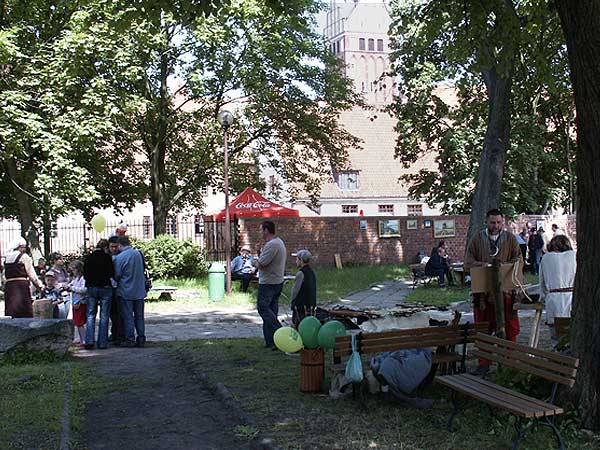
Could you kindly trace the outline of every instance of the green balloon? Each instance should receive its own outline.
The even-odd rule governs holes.
[[[346,336],[346,330],[344,326],[340,321],[333,320],[324,324],[320,329],[318,335],[318,340],[319,346],[328,349],[333,349],[335,346],[335,341],[336,337],[342,336]]]
[[[305,348],[312,349],[317,348],[319,344],[318,339],[319,331],[321,327],[321,323],[316,317],[312,316],[308,316],[301,321],[299,325],[298,330],[302,338]]]

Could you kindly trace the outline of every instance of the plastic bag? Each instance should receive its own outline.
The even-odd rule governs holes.
[[[354,383],[360,383],[363,379],[363,374],[362,361],[360,355],[356,349],[356,335],[352,335],[352,354],[347,363],[345,371],[345,377],[350,380]]]

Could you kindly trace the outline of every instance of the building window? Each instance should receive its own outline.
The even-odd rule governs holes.
[[[206,196],[209,195],[209,187],[207,186],[202,186],[201,189],[201,194],[202,196]]]
[[[422,216],[423,214],[423,206],[420,204],[414,204],[410,205],[410,203],[407,207],[407,210],[408,216]]]
[[[375,50],[375,46],[374,39],[368,39],[368,49],[369,51],[373,51]]]
[[[195,215],[194,218],[194,231],[196,236],[200,235],[204,233],[204,220],[202,215]]]
[[[364,52],[365,48],[365,39],[363,38],[359,38],[359,50],[363,50]]]
[[[381,204],[383,205],[378,205],[378,212],[381,213],[389,213],[393,214],[394,212],[394,205],[392,204]]]
[[[178,228],[177,217],[175,216],[168,216],[166,220],[166,230],[167,234],[175,236],[177,236],[178,232]]]
[[[377,51],[382,52],[383,52],[384,48],[383,45],[383,39],[377,39]]]
[[[342,205],[342,213],[345,214],[354,214],[358,213],[358,206],[356,205]]]
[[[152,226],[151,221],[151,217],[149,216],[143,216],[143,238],[146,239],[150,239],[151,237],[151,228]]]
[[[359,175],[358,171],[344,171],[339,173],[338,185],[341,190],[359,190],[358,174]]]

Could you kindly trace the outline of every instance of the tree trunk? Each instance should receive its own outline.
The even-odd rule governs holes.
[[[8,158],[6,161],[7,172],[10,177],[18,186],[13,183],[12,186],[19,211],[19,220],[21,227],[21,236],[26,239],[32,251],[39,253],[40,249],[40,244],[39,233],[34,223],[32,198],[24,190],[28,188],[21,176],[14,159]]]
[[[468,243],[484,225],[486,211],[499,206],[502,181],[507,151],[509,147],[510,123],[510,104],[512,80],[512,72],[505,78],[499,75],[495,67],[482,73],[487,86],[489,107],[488,112],[488,123],[484,143],[484,148],[479,163],[478,176],[474,194],[467,238]]]
[[[168,123],[171,110],[170,98],[168,90],[168,78],[171,72],[172,60],[168,53],[168,47],[161,52],[159,64],[160,64],[159,93],[158,98],[153,99],[156,109],[152,112],[153,122],[146,132],[150,134],[147,140],[151,142],[151,153],[150,158],[151,168],[150,172],[151,186],[151,198],[153,209],[154,231],[155,236],[166,234],[166,222],[169,211],[170,201],[167,194],[165,163],[167,148],[167,139]],[[169,29],[164,29],[167,41],[171,38]]]
[[[596,185],[600,177],[600,86],[598,82],[600,78],[600,3],[596,0],[557,0],[556,2],[566,40],[576,107],[577,133],[578,144],[576,156],[577,192],[577,240],[578,244],[576,277],[572,316],[571,337],[574,354],[580,359],[580,367],[578,372],[576,386],[577,404],[580,409],[583,427],[600,431],[600,266],[597,262],[597,254],[600,244],[600,194]]]

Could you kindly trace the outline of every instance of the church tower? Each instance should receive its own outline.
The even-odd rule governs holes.
[[[391,103],[394,91],[393,79],[386,75],[390,67],[390,53],[388,32],[391,22],[387,4],[383,1],[376,3],[364,3],[356,0],[342,2],[338,1],[331,1],[327,13],[324,34],[331,49],[345,64],[344,74],[353,81],[356,92],[361,93],[369,105],[383,105]]]

